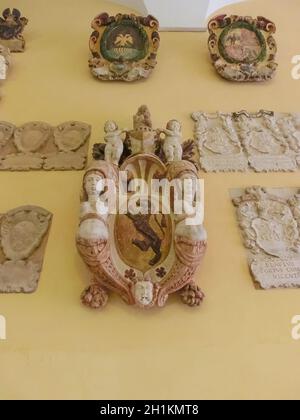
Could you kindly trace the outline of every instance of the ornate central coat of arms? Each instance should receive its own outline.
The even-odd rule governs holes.
[[[110,291],[118,293],[127,304],[143,308],[161,307],[165,305],[170,294],[180,292],[183,302],[191,306],[199,306],[205,296],[194,281],[194,275],[205,254],[207,243],[207,236],[201,222],[193,224],[186,221],[195,214],[186,212],[179,214],[175,211],[171,195],[167,200],[165,195],[152,192],[153,180],[159,181],[163,180],[174,183],[185,180],[198,181],[198,172],[194,164],[187,159],[190,143],[181,144],[181,125],[176,119],[169,122],[166,130],[153,130],[151,118],[148,108],[143,105],[134,118],[134,130],[122,133],[115,122],[107,122],[105,128],[105,144],[96,145],[94,149],[94,160],[84,176],[80,220],[76,241],[79,252],[93,276],[93,282],[83,293],[82,300],[85,305],[94,308],[100,308],[107,303]],[[117,211],[104,210],[108,185],[113,186],[118,202]],[[136,192],[130,190],[126,195],[120,194],[120,190],[140,181],[144,188],[137,197]],[[196,195],[194,189],[190,188],[185,193],[193,202]],[[171,202],[170,211],[166,209]],[[153,209],[154,201],[157,207]]]

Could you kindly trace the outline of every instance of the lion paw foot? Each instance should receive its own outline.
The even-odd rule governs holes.
[[[90,286],[82,293],[81,298],[82,303],[86,306],[93,309],[99,309],[107,305],[108,300],[108,296],[107,292],[98,285],[94,284]]]
[[[183,303],[191,307],[196,307],[201,305],[205,297],[205,296],[201,289],[195,284],[190,284],[185,287],[181,293],[181,298]]]

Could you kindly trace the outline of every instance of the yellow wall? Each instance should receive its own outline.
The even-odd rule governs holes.
[[[0,213],[23,204],[37,204],[55,213],[46,254],[45,263],[38,291],[32,295],[0,295],[0,313],[7,318],[7,342],[0,341],[0,398],[182,398],[300,398],[300,343],[291,340],[291,317],[300,313],[300,290],[256,291],[248,272],[245,255],[227,189],[258,184],[269,186],[299,186],[299,174],[205,174],[206,188],[206,225],[209,236],[209,250],[198,279],[208,297],[200,310],[192,310],[182,305],[175,296],[163,311],[140,312],[123,304],[118,297],[112,297],[108,306],[101,314],[81,307],[79,297],[88,280],[88,274],[76,252],[74,238],[78,219],[79,197],[82,173],[0,173]],[[230,12],[252,15],[264,15],[278,23],[279,68],[277,78],[272,83],[248,85],[231,84],[219,78],[209,62],[206,33],[163,33],[158,66],[150,80],[132,85],[101,83],[91,77],[87,66],[90,21],[98,12],[107,11],[113,13],[126,10],[101,0],[0,0],[1,7],[18,6],[31,21],[26,30],[27,52],[13,56],[13,65],[7,81],[1,84],[3,98],[0,104],[1,119],[19,124],[32,120],[44,120],[54,125],[73,118],[93,124],[92,143],[101,140],[104,121],[113,117],[121,126],[128,127],[138,106],[145,102],[151,108],[155,125],[160,126],[173,117],[183,120],[185,137],[192,137],[192,123],[188,115],[194,110],[217,111],[256,110],[263,108],[278,111],[300,111],[300,82],[291,78],[291,57],[300,53],[299,0],[256,0],[227,8]]]

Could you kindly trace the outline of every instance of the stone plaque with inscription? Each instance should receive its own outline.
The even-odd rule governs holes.
[[[252,187],[244,191],[236,190],[232,191],[233,202],[237,209],[237,215],[240,227],[243,235],[245,247],[248,249],[249,266],[254,279],[262,289],[283,288],[300,288],[300,191],[291,188],[271,189],[266,189],[259,187]]]
[[[263,172],[294,172],[300,169],[300,114],[293,114],[275,113],[271,111],[263,110],[253,113],[242,111],[231,113],[220,113],[210,114],[202,112],[196,112],[191,115],[194,122],[194,142],[198,146],[200,167],[207,172],[244,172],[248,171]]]

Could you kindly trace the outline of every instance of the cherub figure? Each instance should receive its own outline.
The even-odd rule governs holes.
[[[104,138],[106,143],[105,152],[105,160],[109,163],[113,164],[118,165],[124,150],[123,140],[122,139],[122,135],[124,131],[119,130],[118,125],[113,121],[107,121],[104,129],[106,134]]]
[[[183,153],[182,144],[183,137],[182,134],[182,127],[180,122],[176,120],[172,120],[168,122],[166,129],[161,131],[167,136],[164,140],[163,150],[167,160],[169,162],[181,161]]]

